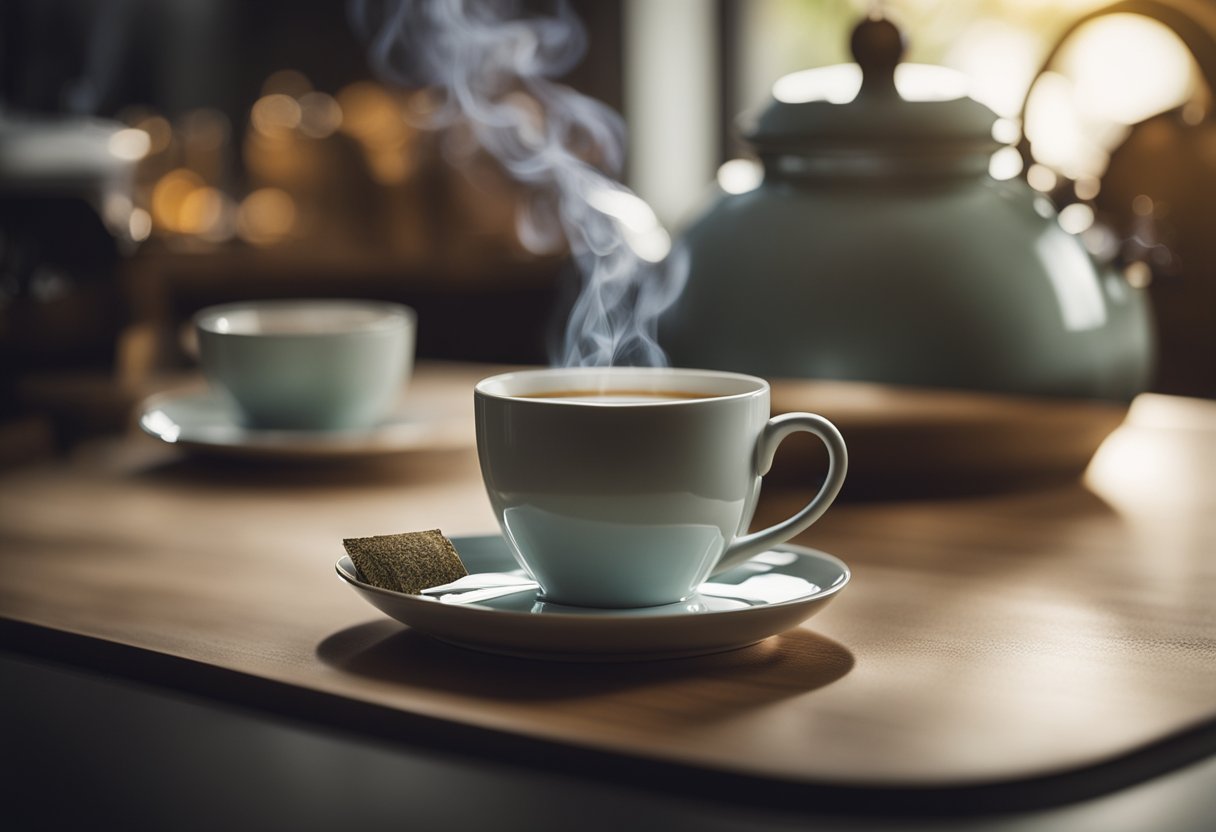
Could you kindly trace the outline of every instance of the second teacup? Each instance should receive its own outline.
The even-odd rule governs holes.
[[[415,337],[415,314],[410,308],[394,303],[356,300],[268,300],[215,306],[200,311],[194,318],[203,370],[212,384],[229,395],[249,426],[257,428],[311,430],[365,428],[375,425],[392,411],[412,368]]]

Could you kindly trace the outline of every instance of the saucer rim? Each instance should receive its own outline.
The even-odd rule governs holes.
[[[304,430],[253,428],[232,421],[229,426],[240,433],[240,437],[229,440],[182,436],[172,441],[146,424],[147,415],[165,404],[194,401],[212,403],[223,401],[216,391],[205,388],[188,388],[155,393],[143,398],[136,407],[135,422],[141,431],[152,438],[167,445],[203,452],[282,457],[363,457],[468,447],[469,443],[439,431],[420,440],[391,442],[394,429],[405,425],[392,419],[414,411],[408,401],[398,405],[384,421],[372,427],[334,430]],[[446,421],[442,415],[432,414],[414,423],[421,427],[442,425]]]
[[[739,617],[748,614],[762,614],[769,610],[824,602],[837,594],[851,581],[852,571],[843,560],[826,552],[797,544],[784,543],[773,546],[768,551],[788,552],[803,557],[826,561],[839,569],[842,576],[829,586],[820,588],[818,592],[789,600],[734,609],[693,613],[685,612],[628,617],[611,615],[615,608],[588,608],[586,613],[579,614],[548,612],[539,617],[552,622],[575,626],[585,626],[587,621],[599,623],[610,620],[623,627],[641,627],[660,620],[704,619],[716,619],[725,616]],[[341,579],[357,590],[417,604],[431,605],[444,603],[435,598],[399,592],[365,583],[356,577],[353,563],[348,555],[342,555],[334,565],[335,571]],[[469,613],[501,619],[505,617],[533,621],[538,618],[537,613],[500,609],[477,604],[446,605]],[[460,540],[502,538],[502,535],[460,535],[451,539],[458,551]],[[351,564],[349,572],[343,567],[344,562]]]

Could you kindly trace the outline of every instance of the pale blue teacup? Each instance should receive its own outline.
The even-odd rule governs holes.
[[[644,607],[686,602],[709,576],[734,567],[802,532],[827,510],[844,483],[848,453],[839,431],[822,416],[800,412],[770,418],[770,387],[762,378],[707,370],[614,367],[518,371],[485,379],[475,385],[475,416],[481,468],[490,502],[519,563],[536,579],[544,602],[595,608]],[[815,434],[827,447],[830,464],[819,492],[791,517],[761,531],[748,532],[762,482],[780,442],[795,431]]]
[[[394,303],[358,300],[298,299],[243,302],[211,307],[198,312],[194,318],[202,367],[211,384],[230,397],[246,426],[264,429],[309,430],[340,430],[372,427],[384,420],[394,408],[412,370],[417,316],[410,308]]]

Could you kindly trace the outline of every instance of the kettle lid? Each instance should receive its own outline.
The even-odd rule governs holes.
[[[890,20],[876,15],[863,19],[852,32],[851,49],[856,62],[800,71],[779,79],[774,86],[772,102],[744,129],[744,137],[761,151],[864,146],[870,148],[940,145],[952,147],[961,152],[988,152],[1002,146],[991,134],[997,116],[992,110],[967,96],[967,82],[964,74],[942,66],[900,63],[906,47],[903,34]]]

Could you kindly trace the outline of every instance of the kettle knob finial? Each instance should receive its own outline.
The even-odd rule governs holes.
[[[900,29],[878,12],[874,12],[855,27],[851,37],[851,50],[863,73],[863,82],[860,94],[897,94],[894,83],[894,72],[905,51],[904,36]]]

